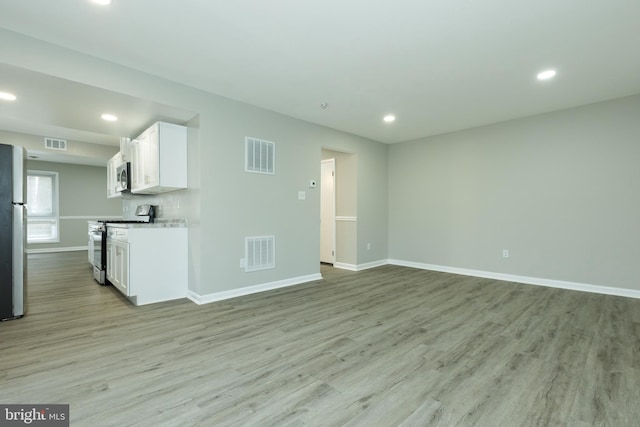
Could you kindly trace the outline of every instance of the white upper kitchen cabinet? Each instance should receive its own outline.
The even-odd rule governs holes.
[[[187,188],[187,127],[163,122],[156,122],[132,142],[131,176],[131,192],[135,194],[154,194],[183,189]]]
[[[121,197],[121,193],[117,191],[117,169],[122,163],[122,156],[120,152],[117,152],[107,163],[107,197],[112,198]]]

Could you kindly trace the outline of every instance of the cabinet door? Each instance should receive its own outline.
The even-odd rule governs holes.
[[[110,282],[114,282],[114,272],[113,268],[115,259],[114,246],[111,240],[107,238],[106,249],[106,264],[107,262],[106,271],[106,277]]]
[[[130,157],[131,167],[130,171],[131,175],[130,179],[131,183],[131,191],[133,192],[137,190],[140,185],[138,176],[139,172],[139,156],[138,152],[139,148],[139,139],[135,139],[130,142]]]
[[[109,280],[119,291],[128,296],[129,294],[129,258],[128,243],[116,241],[113,244],[114,259],[112,264],[113,266],[113,280]]]
[[[129,296],[131,295],[129,283],[129,247],[128,243],[123,243],[119,245],[121,262],[120,260],[120,278],[119,283],[122,290],[125,295]]]
[[[144,152],[145,161],[144,174],[144,180],[143,185],[145,188],[154,187],[159,185],[159,137],[158,126],[155,125],[148,129],[147,137],[145,141]]]
[[[159,149],[158,128],[155,124],[133,141],[132,179],[132,192],[135,193],[159,185]]]
[[[117,181],[117,168],[122,162],[122,156],[118,153],[108,161],[107,166],[107,197],[110,198],[121,197],[121,193],[116,191]]]
[[[148,132],[145,132],[131,142],[131,153],[132,157],[131,164],[131,171],[132,175],[131,179],[132,187],[132,192],[135,192],[145,187],[144,182],[144,171],[146,167],[146,159],[144,151],[145,149]]]

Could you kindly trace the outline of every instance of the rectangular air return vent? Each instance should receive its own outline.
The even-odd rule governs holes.
[[[247,272],[275,268],[275,236],[259,236],[255,237],[245,237],[245,257],[246,261],[245,270]]]
[[[45,148],[53,150],[67,151],[67,141],[65,140],[53,138],[45,137],[44,142]]]
[[[250,172],[268,174],[275,174],[275,143],[273,142],[250,137],[245,137],[245,171]]]

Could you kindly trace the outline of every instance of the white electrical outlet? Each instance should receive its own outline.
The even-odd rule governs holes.
[[[246,260],[245,258],[241,258],[240,261],[240,268],[245,268],[246,266]]]
[[[305,200],[306,198],[306,192],[304,191],[299,191],[298,194],[298,200]]]
[[[509,258],[509,250],[503,250],[503,258]]]

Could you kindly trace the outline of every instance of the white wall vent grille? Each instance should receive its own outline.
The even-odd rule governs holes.
[[[245,257],[246,261],[245,268],[246,272],[275,268],[275,236],[258,236],[254,237],[245,237]]]
[[[57,150],[66,151],[67,149],[67,141],[65,140],[53,138],[45,137],[44,140],[44,144],[45,148],[53,150]]]
[[[275,174],[275,143],[273,142],[250,137],[245,137],[245,171],[266,174]]]

